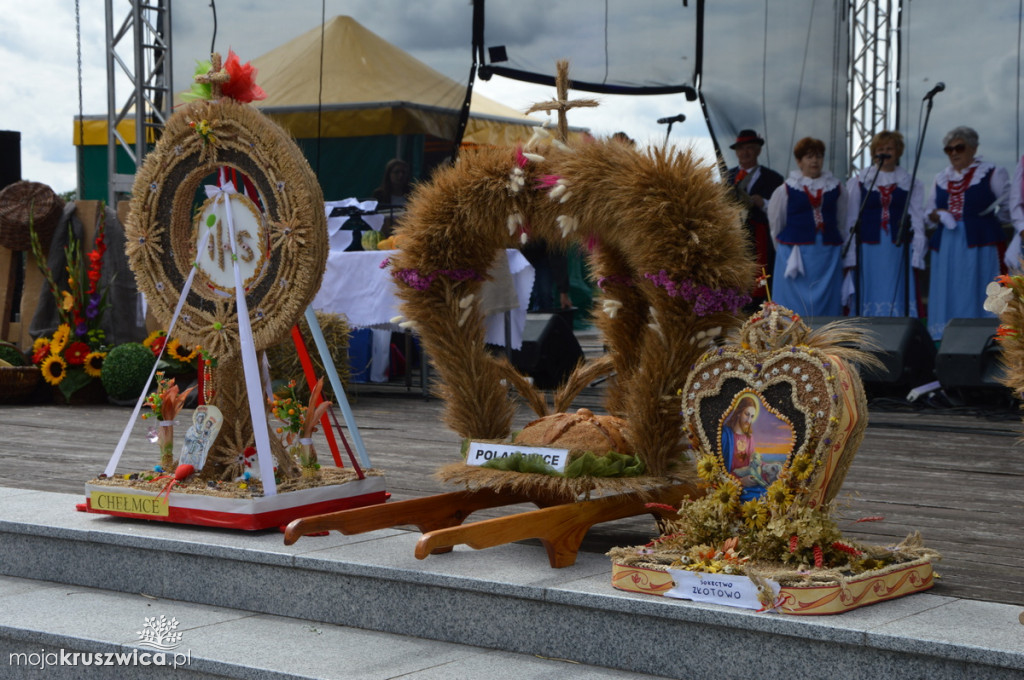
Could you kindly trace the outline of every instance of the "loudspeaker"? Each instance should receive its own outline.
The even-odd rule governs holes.
[[[540,389],[553,389],[563,382],[572,372],[583,356],[582,350],[572,330],[571,324],[561,314],[528,314],[522,334],[523,341],[521,350],[511,350],[510,359],[514,367],[522,373],[532,377],[535,385]]]
[[[0,131],[0,189],[21,180],[20,131]]]
[[[936,356],[935,345],[920,319],[900,317],[855,317],[857,324],[869,333],[868,346],[859,348],[872,355],[883,364],[881,368],[865,366],[860,367],[861,378],[867,386],[905,386],[914,387],[933,381]],[[848,317],[810,317],[803,320],[812,328],[816,329],[832,321],[844,319]]]
[[[1001,358],[1001,348],[995,338],[999,320],[994,318],[959,318],[950,320],[945,328],[936,359],[936,372],[938,380],[944,388],[968,388],[1001,387],[998,380],[1002,373]]]

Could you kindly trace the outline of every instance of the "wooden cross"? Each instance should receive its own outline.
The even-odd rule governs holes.
[[[211,56],[211,67],[210,71],[202,75],[198,75],[194,77],[195,82],[202,83],[209,83],[211,86],[212,100],[220,99],[221,95],[221,84],[230,81],[230,75],[222,67],[221,54],[214,52]]]
[[[570,63],[566,60],[559,60],[556,66],[557,70],[556,79],[556,99],[535,104],[526,112],[527,114],[539,111],[557,111],[558,119],[558,130],[559,140],[564,143],[568,141],[568,132],[567,113],[570,109],[580,107],[595,107],[599,105],[597,101],[592,99],[586,99],[568,100],[569,81],[568,72]]]

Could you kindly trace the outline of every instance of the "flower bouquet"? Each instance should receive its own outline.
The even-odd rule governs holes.
[[[313,388],[307,405],[303,405],[295,395],[296,381],[290,381],[281,396],[275,396],[270,405],[273,415],[283,424],[276,428],[276,432],[281,438],[282,443],[300,466],[304,477],[316,477],[320,467],[312,441],[312,435],[316,428],[316,424],[330,406],[330,402],[320,400],[324,381],[322,376]]]
[[[150,407],[151,413],[144,414],[142,418],[160,417],[156,434],[161,453],[160,467],[164,470],[169,470],[173,469],[174,453],[174,442],[173,434],[174,420],[181,410],[186,398],[195,388],[191,387],[181,393],[173,378],[165,378],[162,372],[157,372],[158,388],[145,399],[146,405]]]
[[[56,331],[49,337],[38,337],[33,344],[32,362],[39,367],[46,382],[58,388],[68,402],[74,394],[100,377],[104,359],[108,350],[105,333],[101,324],[107,305],[108,287],[100,285],[104,254],[106,250],[104,223],[102,218],[97,227],[92,250],[85,254],[78,240],[69,232],[68,245],[64,247],[66,277],[58,282],[48,266],[36,232],[31,230],[32,251],[47,282],[51,294],[55,299],[60,322]]]

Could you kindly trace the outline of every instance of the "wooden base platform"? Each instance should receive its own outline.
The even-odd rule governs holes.
[[[534,497],[522,493],[502,492],[485,489],[449,493],[298,519],[290,523],[285,532],[285,545],[291,545],[303,535],[333,530],[349,535],[403,525],[415,525],[423,534],[415,548],[416,559],[451,551],[455,545],[464,544],[478,550],[532,538],[539,539],[546,550],[551,568],[573,566],[585,533],[596,524],[650,513],[659,521],[669,512],[648,504],[655,503],[675,507],[687,496],[695,497],[699,492],[690,484],[672,484],[644,493],[616,494],[595,499],[569,503]],[[540,509],[466,524],[461,524],[474,511],[517,504],[532,502]]]

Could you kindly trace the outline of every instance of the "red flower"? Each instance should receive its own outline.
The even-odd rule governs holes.
[[[243,66],[240,62],[239,56],[229,49],[229,55],[224,67],[231,79],[221,86],[221,91],[224,96],[230,97],[242,103],[247,103],[257,100],[262,100],[266,98],[266,93],[255,82],[257,71],[248,61]]]
[[[32,357],[32,363],[37,365],[41,363],[46,357],[49,354],[50,348],[48,343],[39,347],[34,353]]]
[[[68,346],[64,353],[64,357],[68,364],[74,366],[83,365],[87,356],[92,350],[86,343],[78,341]]]
[[[149,347],[155,356],[159,356],[162,351],[167,339],[167,335],[162,335],[153,339],[153,340]]]

